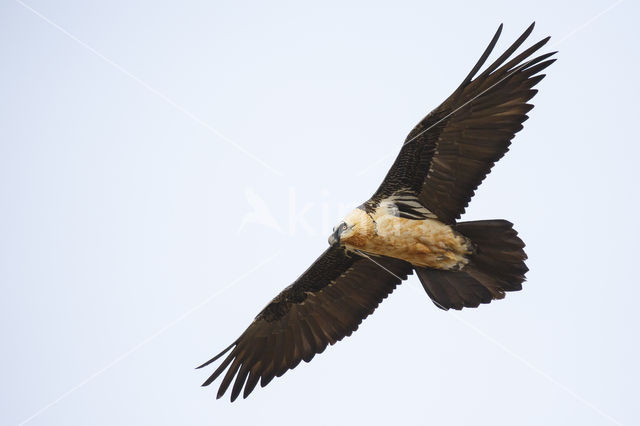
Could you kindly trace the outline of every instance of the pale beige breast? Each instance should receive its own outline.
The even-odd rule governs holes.
[[[451,227],[433,219],[414,220],[383,214],[372,217],[360,218],[360,229],[364,232],[359,232],[355,228],[353,235],[344,242],[347,248],[355,248],[370,253],[389,256],[406,260],[417,266],[429,267],[440,269],[458,269],[467,263],[467,256],[471,253],[472,247],[469,241],[461,235],[454,232]],[[371,223],[362,223],[363,220]]]

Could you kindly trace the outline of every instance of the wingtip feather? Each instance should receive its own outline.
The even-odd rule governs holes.
[[[230,345],[221,352],[209,360],[202,364],[194,368],[196,369],[200,369],[208,365],[209,365],[217,360],[229,351],[233,346],[237,344],[237,340]]]

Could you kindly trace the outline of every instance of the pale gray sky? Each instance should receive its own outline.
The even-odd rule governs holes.
[[[0,291],[0,378],[0,423],[37,425],[388,424],[444,425],[637,424],[640,279],[635,275],[640,231],[637,220],[638,148],[638,3],[633,1],[447,2],[323,2],[323,6],[283,2],[5,1],[0,12]],[[273,296],[292,281],[325,249],[329,232],[342,213],[368,198],[382,179],[409,129],[453,90],[469,71],[502,21],[505,26],[498,50],[505,49],[534,20],[538,22],[530,43],[550,34],[559,59],[547,72],[524,130],[479,190],[464,219],[511,219],[527,244],[530,271],[525,289],[493,304],[457,313],[438,311],[414,277],[400,287],[355,334],[238,403],[215,399],[216,389],[198,386],[212,372],[192,369],[234,340]]]

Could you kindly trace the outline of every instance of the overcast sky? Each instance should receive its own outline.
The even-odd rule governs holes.
[[[323,7],[282,2],[5,1],[0,5],[0,327],[0,423],[38,425],[394,424],[447,425],[640,424],[638,411],[640,288],[637,269],[640,228],[637,221],[639,172],[638,3],[628,0],[511,2],[322,2]],[[505,25],[497,50],[504,50],[534,19],[537,23],[529,44],[551,34],[550,50],[560,50],[534,101],[536,106],[512,147],[477,192],[464,220],[503,218],[512,221],[527,245],[530,271],[524,290],[486,306],[457,313],[437,310],[413,276],[386,300],[355,334],[234,404],[214,398],[217,388],[199,386],[215,368],[193,369],[233,341],[270,299],[291,282],[326,248],[329,231],[345,212],[368,198],[377,188],[410,128],[454,90],[472,67],[502,21]]]

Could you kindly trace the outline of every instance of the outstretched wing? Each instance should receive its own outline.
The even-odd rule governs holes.
[[[391,293],[400,282],[412,273],[412,265],[399,259],[371,256],[376,262],[338,248],[329,248],[293,283],[272,300],[257,316],[253,322],[240,337],[222,352],[198,368],[208,365],[229,352],[221,364],[203,385],[208,386],[227,369],[217,395],[219,399],[226,391],[235,377],[231,395],[232,402],[236,399],[244,386],[243,396],[247,398],[259,381],[264,388],[274,377],[283,375],[287,370],[295,368],[302,359],[308,362],[318,353],[322,353],[328,344],[333,344],[356,330],[363,319],[372,313],[381,301]]]
[[[507,152],[512,138],[522,127],[533,105],[526,103],[538,92],[532,88],[543,79],[544,74],[538,74],[556,60],[548,59],[554,52],[528,59],[548,42],[549,36],[535,44],[507,62],[508,58],[519,48],[533,30],[533,23],[496,61],[480,74],[476,76],[496,44],[502,29],[501,25],[480,59],[462,83],[450,97],[421,121],[408,135],[400,152],[383,182],[374,195],[364,206],[372,210],[384,200],[394,202],[402,215],[409,217],[435,217],[448,224],[454,223],[464,211],[475,191],[495,163]],[[421,211],[415,206],[422,206],[426,208]]]

